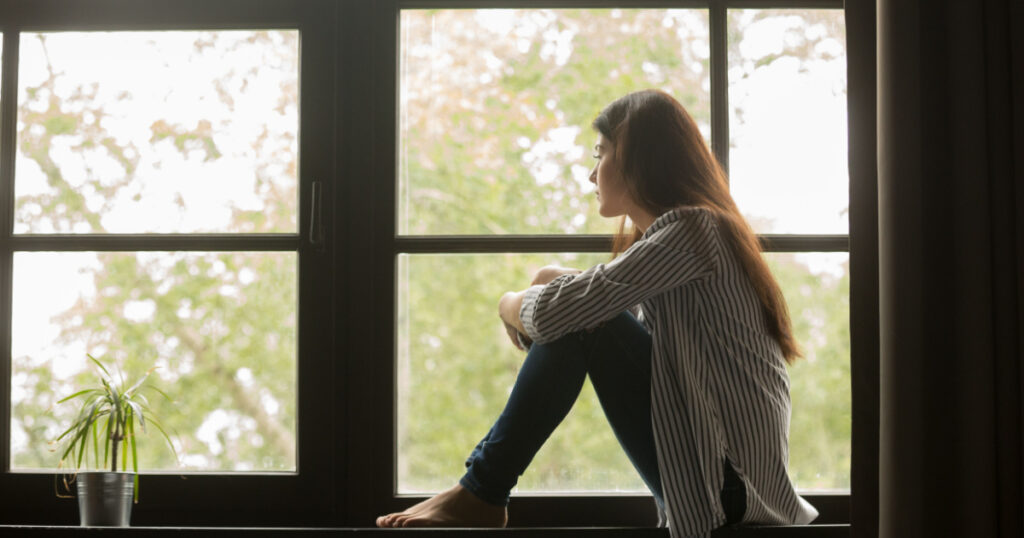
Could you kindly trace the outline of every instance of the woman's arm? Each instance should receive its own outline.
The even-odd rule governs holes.
[[[504,323],[509,336],[518,349],[523,349],[518,335],[526,336],[527,332],[520,319],[520,312],[523,300],[527,290],[516,292],[506,292],[499,301],[499,315]],[[578,269],[549,265],[542,268],[536,272],[531,282],[531,286],[543,285],[548,283],[560,276],[567,274],[573,275],[581,273]]]
[[[574,331],[593,327],[650,297],[693,280],[699,280],[713,273],[717,265],[714,250],[709,243],[695,246],[700,250],[683,250],[650,239],[638,241],[617,258],[606,264],[600,264],[572,277],[561,276],[544,286],[535,286],[506,299],[505,309],[520,304],[520,311],[517,320],[529,338],[537,342],[547,342]]]
[[[526,290],[516,292],[506,292],[501,298],[499,302],[499,315],[506,325],[525,335],[526,331],[521,321],[519,313]]]

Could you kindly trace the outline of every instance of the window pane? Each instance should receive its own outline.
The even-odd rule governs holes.
[[[588,180],[596,136],[589,124],[606,104],[629,92],[650,87],[666,89],[681,101],[710,139],[709,58],[707,10],[483,10],[403,10],[401,14],[399,179],[398,228],[400,234],[608,233],[614,230],[612,222],[598,218],[592,184]]]
[[[729,10],[730,181],[734,197],[758,233],[847,233],[848,194],[845,27],[842,10]]]
[[[440,491],[449,487],[464,473],[464,460],[500,414],[525,355],[509,342],[496,312],[497,300],[506,290],[524,288],[537,268],[554,263],[570,267],[586,268],[609,258],[603,254],[562,255],[487,254],[483,255],[402,255],[398,257],[398,436],[398,491],[403,493]],[[572,411],[546,443],[519,482],[518,491],[647,491],[615,439],[588,382]]]
[[[851,394],[849,316],[849,255],[845,253],[803,253],[797,254],[769,253],[766,257],[785,295],[797,340],[805,357],[790,367],[792,410],[789,461],[791,478],[800,490],[848,490],[850,486],[851,438]]]
[[[16,175],[15,233],[179,233],[202,232],[296,232],[298,145],[298,31],[267,31],[64,33],[26,33],[21,36]]]
[[[442,491],[462,474],[464,460],[501,411],[524,355],[511,346],[495,313],[497,300],[504,291],[523,287],[534,269],[550,263],[582,268],[607,260],[604,254],[556,255],[494,254],[490,255],[401,255],[398,260],[398,481],[400,493]],[[805,490],[840,490],[849,488],[850,454],[849,284],[848,253],[769,254],[767,259],[786,296],[796,336],[806,357],[789,369],[793,410],[790,434],[790,473],[798,488]],[[569,417],[555,432],[520,481],[518,491],[646,491],[616,441],[588,384]]]
[[[68,425],[73,409],[66,404],[53,406],[60,399],[97,379],[86,358],[86,352],[122,369],[131,380],[155,365],[154,380],[175,402],[149,395],[156,419],[176,435],[181,468],[155,431],[139,439],[139,469],[155,470],[244,471],[287,471],[296,469],[296,316],[297,256],[295,252],[125,253],[81,253],[21,252],[14,255],[13,297],[11,469],[55,469],[58,455],[46,444]]]

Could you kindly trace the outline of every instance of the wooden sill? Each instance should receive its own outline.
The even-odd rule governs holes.
[[[204,536],[295,536],[341,536],[345,538],[369,538],[387,536],[409,536],[413,538],[438,538],[450,536],[463,538],[669,538],[668,529],[650,528],[579,528],[542,528],[476,529],[378,529],[356,528],[294,528],[276,527],[270,528],[218,527],[140,527],[116,528],[53,526],[1,525],[0,535],[54,537],[74,537],[103,535],[112,536],[160,536],[180,538],[188,538]],[[809,525],[805,526],[742,526],[719,529],[712,533],[712,538],[850,538],[850,525]]]

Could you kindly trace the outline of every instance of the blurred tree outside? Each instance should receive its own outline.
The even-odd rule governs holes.
[[[659,87],[677,96],[709,137],[710,112],[707,14],[700,10],[550,10],[496,11],[427,10],[403,12],[401,23],[401,120],[398,229],[411,234],[608,233],[614,224],[597,216],[586,159],[596,138],[588,123],[612,99],[639,88]],[[607,260],[607,255],[410,255],[399,258],[398,482],[400,492],[441,491],[461,474],[465,458],[502,408],[523,356],[509,344],[494,316],[496,300],[504,290],[525,288],[532,270],[552,262],[582,268]],[[840,256],[771,254],[769,259],[784,289],[807,359],[791,368],[794,409],[791,445],[791,472],[799,488],[842,489],[849,485],[849,404],[848,271]],[[564,423],[555,432],[521,480],[518,491],[643,490],[643,485],[614,439],[589,385]],[[814,29],[825,20],[842,22],[840,10],[828,15],[815,12],[786,27],[786,50],[745,66],[752,72],[781,57],[798,58],[809,65],[825,55],[813,43],[832,37]],[[763,11],[749,18],[748,25],[783,15]],[[757,227],[771,218],[752,216]]]
[[[588,122],[611,100],[634,89],[661,87],[676,95],[710,137],[709,61],[706,10],[415,11],[402,12],[398,228],[402,234],[610,233],[614,225],[598,217],[588,176],[594,138]],[[82,259],[69,254],[20,253],[15,256],[16,286],[20,260],[33,258],[80,267],[89,287],[71,307],[51,315],[60,337],[47,351],[13,357],[12,468],[55,468],[47,443],[61,423],[48,409],[88,371],[64,368],[69,351],[110,356],[132,376],[156,363],[160,386],[179,401],[156,412],[178,433],[185,468],[199,470],[287,470],[295,468],[295,325],[296,255],[287,253],[98,253]],[[196,58],[244,49],[248,61],[221,64],[208,93],[222,112],[215,119],[166,117],[134,127],[144,135],[128,139],[115,135],[117,92],[102,81],[69,85],[54,68],[26,88],[19,105],[18,179],[32,187],[17,191],[18,233],[122,233],[123,221],[109,217],[121,208],[163,201],[182,215],[179,232],[208,232],[187,216],[193,204],[189,194],[139,186],[161,169],[145,161],[156,150],[168,168],[175,159],[197,170],[240,159],[253,161],[250,187],[236,189],[239,197],[259,200],[234,207],[217,225],[226,233],[294,231],[297,157],[289,132],[274,124],[289,121],[288,103],[297,103],[297,32],[255,32],[241,40],[233,32],[197,32],[189,36]],[[608,259],[602,254],[496,255],[402,255],[398,261],[398,475],[400,491],[434,491],[449,487],[462,471],[463,460],[502,408],[523,355],[509,345],[494,312],[501,292],[526,286],[531,271],[550,262],[583,268]],[[792,367],[791,473],[799,488],[849,488],[849,387],[848,272],[844,261],[823,270],[801,255],[773,254],[767,256],[784,289],[806,359]],[[643,490],[643,485],[614,440],[590,387],[522,479],[519,490]],[[279,81],[267,124],[240,143],[222,135],[244,121],[238,109],[256,92],[247,84],[260,76]],[[157,443],[144,443],[139,457],[146,469],[176,469],[174,458]],[[793,49],[814,58],[813,33],[799,33],[808,42]],[[165,232],[162,220],[140,232]]]
[[[276,232],[295,231],[298,33],[276,32],[159,32],[80,36],[23,34],[22,96],[19,105],[16,231],[21,233]],[[84,361],[86,352],[109,358],[131,378],[156,365],[156,384],[175,400],[151,399],[155,415],[175,435],[183,468],[198,470],[290,470],[295,468],[296,346],[296,253],[283,252],[134,252],[15,253],[15,318],[56,285],[61,295],[79,295],[67,311],[48,313],[61,330],[52,346],[35,343],[40,330],[14,332],[14,348],[33,350],[13,357],[12,468],[54,468],[58,464],[47,443],[69,417],[50,407],[92,374]],[[126,88],[108,80],[89,80],[76,73],[75,45],[83,47],[93,70],[111,46],[124,62],[120,71],[129,71],[146,50],[171,64],[194,69],[192,85],[168,76]],[[161,443],[139,442],[140,469],[177,469],[179,464]],[[48,266],[66,267],[65,273],[86,275],[85,285],[79,290],[34,276]],[[261,106],[262,126],[246,124],[249,108]],[[223,208],[210,204],[227,189],[236,200]],[[148,97],[147,91],[164,104],[157,111],[138,106]],[[203,109],[219,111],[196,119],[187,117]],[[250,130],[248,138],[236,138],[239,131]]]

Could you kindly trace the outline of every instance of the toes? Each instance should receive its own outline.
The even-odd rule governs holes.
[[[396,519],[401,515],[398,513],[393,513],[385,516],[377,517],[376,523],[378,527],[392,527],[396,526],[395,523]]]

